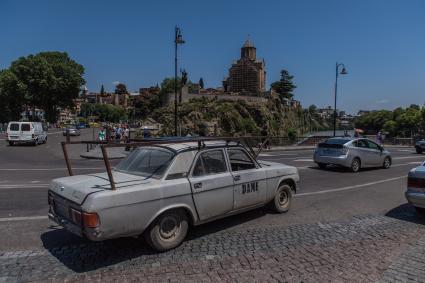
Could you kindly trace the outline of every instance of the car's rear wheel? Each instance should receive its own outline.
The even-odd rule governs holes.
[[[391,164],[391,159],[388,157],[386,157],[383,162],[383,168],[386,169],[390,168]]]
[[[287,184],[281,184],[277,190],[274,198],[272,202],[272,207],[275,211],[279,213],[283,213],[288,211],[290,207],[292,198],[292,188]]]
[[[185,211],[181,209],[175,209],[173,210],[167,211],[162,214],[158,217],[155,220],[150,226],[144,235],[147,242],[151,247],[157,251],[164,251],[175,248],[182,243],[186,236],[188,231],[189,224],[187,215]]]
[[[14,142],[10,141],[9,142],[9,146],[14,146]]]
[[[423,152],[421,148],[416,148],[416,153],[421,154],[423,153],[421,152]]]
[[[361,162],[359,158],[354,158],[351,164],[351,168],[350,166],[351,171],[355,173],[359,171],[361,167]]]
[[[322,169],[325,169],[327,166],[327,164],[325,163],[317,163],[318,167]]]

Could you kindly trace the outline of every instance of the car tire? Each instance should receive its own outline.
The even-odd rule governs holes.
[[[14,142],[10,141],[9,142],[9,146],[14,146]]]
[[[425,215],[425,208],[419,207],[415,207],[416,213],[423,215]]]
[[[350,168],[352,172],[356,173],[360,170],[361,166],[361,162],[359,158],[357,158],[357,157],[353,159],[351,164]]]
[[[383,169],[389,169],[391,166],[391,159],[388,157],[386,157],[383,162]]]
[[[37,146],[38,144],[38,139],[37,139],[33,141],[32,144],[33,146]]]
[[[421,148],[416,148],[416,153],[421,154],[423,153],[421,152],[423,152]]]
[[[189,225],[188,219],[187,215],[185,211],[181,209],[175,209],[173,210],[167,211],[157,217],[144,234],[145,239],[148,244],[155,250],[161,252],[169,250],[174,248],[178,246],[182,243],[186,236],[188,231]]]
[[[326,169],[327,165],[326,163],[317,163],[318,167],[321,169]]]
[[[292,189],[289,185],[284,183],[280,185],[276,192],[275,196],[271,203],[273,210],[279,213],[283,213],[287,212],[290,208],[292,197]]]
[[[43,143],[46,144],[47,142],[47,136],[46,136]]]

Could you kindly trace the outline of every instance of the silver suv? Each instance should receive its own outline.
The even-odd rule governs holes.
[[[347,138],[331,138],[321,143],[319,143],[314,153],[314,162],[317,163],[320,168],[325,168],[329,165],[337,165],[350,168],[354,172],[358,172],[360,168],[371,167],[382,167],[387,170],[391,165],[392,159],[391,154],[380,145],[368,139],[362,138]]]

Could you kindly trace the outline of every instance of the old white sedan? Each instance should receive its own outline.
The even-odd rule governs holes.
[[[297,192],[299,177],[297,168],[283,164],[256,160],[245,147],[237,143],[221,141],[204,142],[201,147],[196,142],[176,143],[138,147],[111,172],[114,182],[113,188],[106,173],[72,176],[56,179],[51,182],[48,197],[50,207],[49,218],[77,235],[96,241],[122,237],[143,235],[149,244],[158,251],[164,251],[178,246],[184,239],[190,226],[200,224],[269,204],[279,213],[289,211],[293,194]]]

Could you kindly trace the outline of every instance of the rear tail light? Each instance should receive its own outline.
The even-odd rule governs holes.
[[[416,191],[423,192],[423,190],[425,187],[425,180],[421,178],[408,177],[407,185],[409,189]]]
[[[82,214],[83,222],[83,226],[87,228],[93,228],[98,227],[100,223],[98,214],[96,213],[89,213],[83,212]]]

